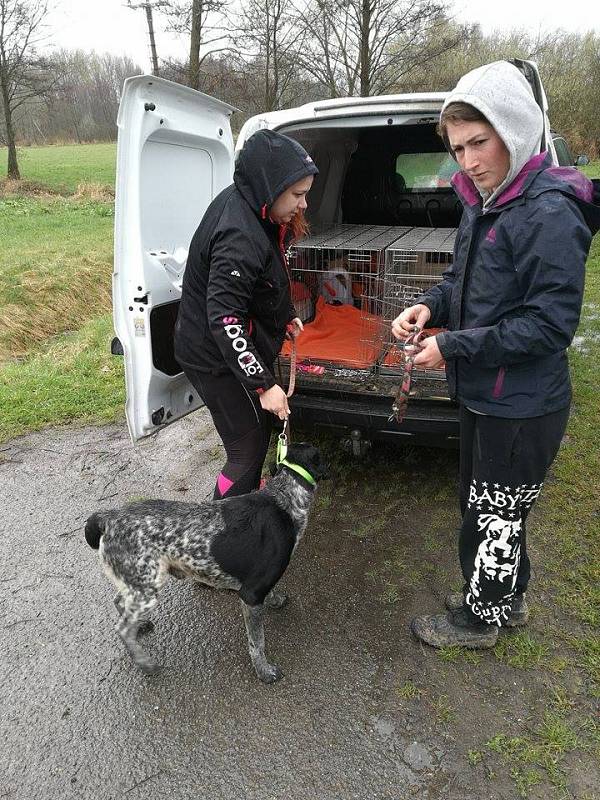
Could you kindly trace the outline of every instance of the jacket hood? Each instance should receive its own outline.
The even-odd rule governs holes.
[[[506,178],[491,194],[480,190],[485,206],[489,207],[494,201],[513,181],[528,161],[539,152],[544,126],[543,114],[533,95],[530,85],[517,67],[506,61],[497,61],[475,69],[463,76],[445,100],[442,111],[452,102],[464,102],[474,107],[483,114],[501,138],[508,149],[510,160],[510,166]]]
[[[574,167],[565,167],[551,166],[539,173],[532,183],[528,191],[531,196],[535,196],[546,191],[557,190],[572,197],[576,202],[592,234],[595,235],[600,229],[600,181],[596,180],[592,181]]]
[[[234,176],[234,183],[246,200],[256,212],[264,216],[263,210],[265,206],[268,210],[281,194],[300,179],[317,174],[318,170],[311,157],[299,143],[289,137],[264,128],[252,135],[245,143],[237,158]]]

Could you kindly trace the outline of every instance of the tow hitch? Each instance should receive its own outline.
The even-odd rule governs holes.
[[[372,445],[372,440],[363,437],[363,432],[359,429],[353,429],[350,433],[350,438],[342,440],[342,445],[346,451],[350,451],[355,458],[363,458]]]

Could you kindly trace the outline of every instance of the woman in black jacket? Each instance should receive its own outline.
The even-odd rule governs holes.
[[[240,495],[258,488],[271,433],[273,414],[284,420],[290,413],[286,395],[273,376],[273,364],[286,335],[297,336],[303,328],[291,302],[290,279],[285,250],[305,229],[303,213],[306,208],[306,196],[318,171],[309,155],[295,140],[268,130],[261,130],[247,140],[237,159],[233,182],[211,202],[190,244],[175,335],[175,354],[185,373],[206,404],[225,447],[227,460],[217,479],[214,497]]]

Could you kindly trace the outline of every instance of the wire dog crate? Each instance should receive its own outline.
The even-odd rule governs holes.
[[[400,226],[370,226],[339,224],[313,233],[292,248],[289,255],[292,284],[292,295],[297,312],[305,323],[305,333],[299,340],[300,364],[319,364],[336,370],[358,370],[369,375],[398,370],[401,360],[396,356],[396,363],[389,357],[392,349],[391,321],[423,291],[438,281],[444,269],[451,261],[455,229],[437,229]]]
[[[382,308],[385,271],[385,255],[387,247],[412,229],[408,227],[341,224],[321,230],[300,241],[290,252],[290,262],[293,299],[298,313],[305,322],[313,322],[314,346],[308,353],[309,360],[323,365],[365,370],[375,370],[384,338]]]
[[[452,262],[456,228],[421,228],[412,229],[406,234],[391,245],[386,251],[383,302],[381,313],[386,329],[390,330],[392,321],[405,308],[414,303],[418,297],[440,281],[443,272]],[[381,368],[382,373],[396,371],[402,362],[401,353],[390,335],[388,350],[382,361]],[[441,369],[423,369],[415,368],[414,377],[418,381],[427,378],[436,381],[445,380],[445,371]]]

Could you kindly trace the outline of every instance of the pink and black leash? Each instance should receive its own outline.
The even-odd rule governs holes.
[[[392,407],[392,412],[387,421],[395,420],[398,424],[402,422],[406,414],[410,393],[412,377],[412,371],[415,357],[422,348],[421,341],[424,332],[421,327],[415,325],[411,333],[405,341],[403,350],[404,360],[401,384],[394,400]],[[414,348],[407,354],[407,347]]]

